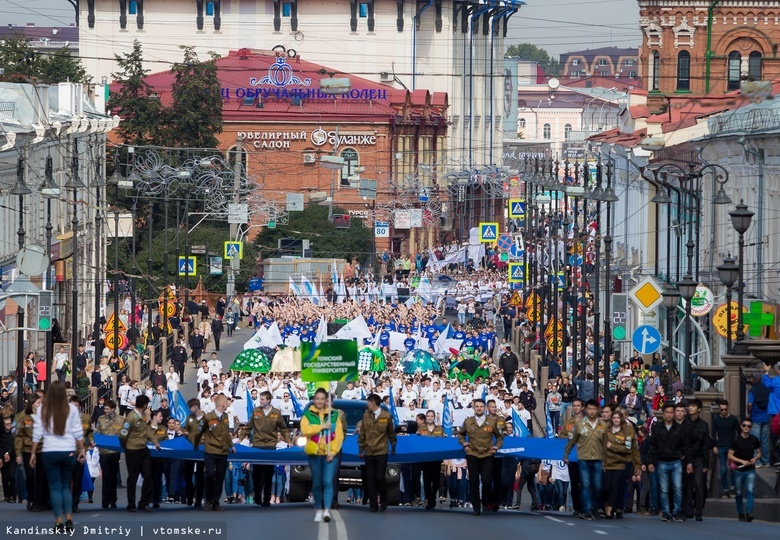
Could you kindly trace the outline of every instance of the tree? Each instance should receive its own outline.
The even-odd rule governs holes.
[[[521,60],[534,61],[540,64],[546,76],[557,76],[561,74],[560,64],[558,60],[550,56],[548,52],[530,43],[521,43],[517,45],[508,46],[506,55],[510,57],[516,57]]]
[[[0,40],[0,66],[6,78],[13,82],[32,82],[36,80],[49,84],[54,84],[62,82],[88,83],[91,79],[81,64],[80,58],[74,57],[68,47],[55,51],[40,54],[33,49],[30,39],[20,33]]]
[[[170,146],[205,148],[217,147],[219,142],[215,134],[222,133],[222,99],[216,63],[218,55],[210,52],[210,60],[200,61],[192,46],[182,46],[184,53],[183,61],[174,64],[170,72],[176,76],[172,89],[173,103],[168,112],[168,124],[165,135],[165,145]]]
[[[363,226],[362,220],[352,217],[350,229],[336,229],[328,219],[328,207],[310,203],[302,212],[290,212],[289,217],[289,224],[272,229],[267,228],[256,238],[255,243],[264,258],[279,256],[278,249],[278,239],[286,237],[311,240],[312,256],[316,258],[323,258],[350,259],[354,257],[363,262],[370,253],[372,230]],[[334,208],[334,214],[347,212]]]
[[[160,131],[164,123],[161,104],[155,96],[152,88],[144,79],[150,70],[143,68],[143,54],[140,42],[135,39],[132,51],[122,55],[115,55],[115,59],[119,67],[119,71],[111,75],[120,87],[109,96],[108,108],[123,118],[116,130],[125,144],[138,145],[158,144]]]

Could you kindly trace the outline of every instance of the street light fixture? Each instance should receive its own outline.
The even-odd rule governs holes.
[[[612,186],[608,186],[604,191],[600,199],[603,202],[611,203],[618,202],[620,198],[616,194]]]
[[[726,288],[727,324],[727,346],[726,350],[727,354],[731,354],[732,339],[731,324],[731,310],[732,290],[733,286],[739,278],[739,266],[735,263],[735,259],[729,253],[727,257],[723,259],[723,263],[717,267],[719,278]]]
[[[748,351],[744,341],[743,304],[744,286],[744,235],[750,227],[754,213],[748,209],[742,200],[736,205],[736,209],[729,212],[732,221],[732,225],[738,234],[738,244],[739,248],[738,257],[739,261],[738,266],[738,314],[736,338],[736,342],[733,347],[732,354],[739,355],[746,355]]]
[[[662,293],[663,303],[666,310],[667,318],[667,328],[668,354],[667,361],[671,361],[673,357],[674,345],[674,320],[676,316],[676,311],[680,301],[681,293],[673,286],[667,283]]]
[[[58,198],[61,192],[59,187],[56,183],[53,177],[53,158],[49,155],[46,160],[44,181],[40,188],[41,195],[47,199]]]
[[[17,162],[17,174],[16,181],[13,185],[8,192],[11,195],[23,196],[32,194],[32,190],[27,185],[24,180],[24,158],[19,158]]]
[[[671,204],[671,199],[662,186],[658,186],[655,196],[651,199],[650,203],[661,204]]]
[[[686,383],[692,350],[691,327],[691,308],[692,298],[695,296],[698,283],[689,272],[677,285],[679,291],[681,296],[685,301],[685,336],[686,340],[685,347],[685,358],[683,363],[677,367],[681,379],[684,384]]]

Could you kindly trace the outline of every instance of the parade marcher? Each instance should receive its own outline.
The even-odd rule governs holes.
[[[361,427],[358,436],[359,456],[365,463],[366,489],[370,512],[385,511],[388,505],[387,492],[386,473],[388,454],[388,445],[390,445],[390,451],[394,456],[397,440],[392,415],[381,408],[381,398],[376,394],[370,394],[367,399],[367,411],[363,415]]]
[[[32,439],[36,412],[42,404],[41,396],[37,393],[28,397],[25,409],[17,414],[14,421],[16,428],[14,443],[17,465],[22,465],[24,469],[28,497],[27,510],[36,511],[41,511],[49,508],[49,489],[44,467],[33,468],[30,464],[32,453]],[[40,458],[41,447],[38,447],[38,457]]]
[[[117,475],[119,468],[121,453],[103,448],[99,448],[100,458],[100,466],[102,473],[102,509],[117,508]],[[110,399],[105,401],[104,406],[104,414],[97,419],[95,432],[103,435],[112,436],[119,436],[122,429],[123,419],[116,414],[116,403]]]
[[[431,510],[435,508],[436,504],[436,497],[439,490],[442,460],[428,462],[422,463],[423,491],[426,497],[426,510]],[[417,433],[420,436],[433,437],[444,437],[445,435],[441,426],[436,423],[436,414],[433,410],[428,410],[425,415],[425,423]]]
[[[179,383],[185,384],[184,376],[187,359],[187,353],[184,340],[182,340],[173,347],[171,359],[172,361],[172,366],[177,374],[179,379]]]
[[[340,453],[344,437],[343,423],[340,419],[340,411],[330,408],[328,401],[328,391],[318,387],[314,395],[312,404],[302,416],[300,425],[301,433],[307,440],[304,450],[308,457],[312,478],[312,491],[315,508],[315,522],[330,522],[332,517],[330,511],[334,495],[333,480],[337,472],[339,461],[336,456]]]
[[[705,484],[710,458],[710,452],[713,446],[709,433],[710,429],[707,423],[700,416],[702,402],[697,397],[688,402],[688,418],[685,424],[684,452],[686,467],[685,475],[689,477],[684,495],[686,506],[691,505],[696,521],[702,521],[702,515],[706,494]]]
[[[275,450],[280,433],[284,442],[291,444],[289,433],[281,412],[270,404],[274,396],[268,390],[260,393],[257,406],[255,406],[245,428],[245,435],[249,435],[252,447],[267,450]],[[261,506],[268,507],[271,503],[272,482],[274,473],[274,465],[259,465],[255,464],[252,473],[254,491],[254,504]]]
[[[42,446],[40,466],[46,469],[50,492],[50,500],[55,519],[55,534],[73,534],[74,528],[72,520],[71,479],[75,461],[85,462],[84,434],[78,408],[74,405],[68,403],[65,384],[58,381],[50,385],[42,404],[35,413],[30,461],[30,468],[36,468],[38,446]]]
[[[753,518],[754,491],[756,475],[755,464],[761,457],[761,444],[759,439],[750,433],[753,426],[752,420],[746,419],[741,422],[741,431],[740,436],[736,437],[732,443],[728,453],[728,458],[735,468],[736,503],[739,521],[751,522]],[[746,500],[742,501],[744,496]]]
[[[724,400],[720,400],[718,404],[719,414],[713,416],[712,420],[711,435],[715,445],[713,451],[718,456],[720,468],[720,475],[722,491],[722,498],[728,498],[733,494],[734,486],[733,480],[734,476],[733,472],[729,466],[728,453],[734,439],[740,435],[740,423],[738,418],[734,415],[730,414],[728,401]]]
[[[13,419],[10,417],[3,417],[0,429],[0,474],[2,477],[2,483],[4,499],[6,503],[16,502],[16,480],[17,464],[14,440]],[[20,503],[22,498],[20,497]]]
[[[684,437],[683,428],[675,421],[674,416],[675,406],[669,402],[664,404],[662,421],[656,422],[652,425],[648,455],[649,464],[646,469],[652,473],[657,469],[659,476],[660,501],[662,513],[662,521],[669,522],[677,522],[682,521],[682,496],[683,492],[682,479],[682,463],[684,444]],[[670,513],[669,505],[671,495],[673,500],[673,507]]]
[[[187,506],[193,506],[200,509],[204,493],[204,474],[203,463],[189,460],[184,463],[183,472],[185,483],[185,494]],[[193,398],[187,401],[190,412],[182,429],[186,432],[187,440],[194,445],[196,436],[199,432],[203,421],[204,414],[200,408],[200,402],[198,398]]]
[[[472,405],[475,415],[465,420],[458,434],[459,443],[464,447],[468,466],[472,511],[474,515],[480,515],[483,509],[482,504],[483,499],[486,503],[492,500],[492,484],[494,455],[503,443],[503,433],[497,419],[486,414],[485,402],[480,398],[473,400]],[[480,484],[483,491],[480,497]],[[494,509],[485,507],[485,511]]]
[[[641,466],[639,448],[634,428],[629,424],[622,410],[617,409],[612,413],[609,425],[605,435],[604,464],[604,485],[606,489],[604,512],[607,519],[622,517],[625,500],[627,463],[633,463],[633,471],[641,472]]]
[[[227,469],[227,459],[228,453],[236,453],[229,427],[229,419],[226,411],[228,404],[225,395],[217,395],[214,400],[215,409],[205,415],[200,423],[200,428],[194,438],[193,445],[196,449],[202,440],[204,447],[204,457],[205,503],[203,509],[207,511],[223,511],[224,509],[220,504],[221,495]]]
[[[595,520],[598,515],[598,511],[601,506],[602,488],[602,470],[605,446],[604,438],[607,428],[606,423],[598,417],[599,412],[597,403],[593,400],[589,400],[585,406],[586,415],[581,422],[574,424],[572,433],[564,451],[564,461],[569,464],[568,456],[576,444],[581,485],[582,511],[579,517],[586,520]]]
[[[156,509],[160,507],[162,499],[163,478],[167,459],[159,457],[151,457],[152,485],[152,507]],[[158,443],[168,439],[168,430],[167,426],[164,422],[164,416],[162,410],[152,410],[149,424],[152,435]]]
[[[194,364],[196,367],[199,364],[201,356],[206,345],[204,337],[198,328],[195,328],[192,334],[189,339],[189,343],[191,350],[191,357]]]
[[[211,333],[213,337],[214,341],[215,349],[218,353],[220,350],[220,344],[221,336],[224,331],[224,326],[223,321],[221,315],[216,315],[211,324]]]
[[[147,442],[152,443],[158,451],[160,447],[149,428],[147,421],[147,407],[150,399],[145,395],[139,395],[135,400],[135,406],[127,415],[120,431],[119,440],[125,454],[128,473],[126,489],[128,505],[127,510],[132,513],[141,510],[151,512],[155,510],[150,506],[152,495],[151,460],[150,452],[146,445]],[[136,485],[139,474],[143,476],[141,491],[141,497],[136,507]]]
[[[582,511],[582,496],[580,480],[579,466],[578,462],[569,462],[568,469],[570,479],[571,497],[574,516],[578,516]],[[571,418],[563,421],[561,429],[557,436],[561,438],[569,439],[573,436],[574,426],[582,422],[583,416],[583,401],[579,398],[574,398],[571,403]]]
[[[72,513],[80,513],[79,505],[82,489],[81,489],[84,472],[85,463],[76,461],[73,468],[72,481]],[[91,447],[94,443],[93,429],[90,415],[85,413],[80,413],[80,420],[84,434],[84,443],[85,449]],[[69,402],[79,409],[81,403],[80,396],[74,395],[69,398]]]

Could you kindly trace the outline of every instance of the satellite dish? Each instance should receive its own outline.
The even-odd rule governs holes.
[[[48,257],[44,248],[36,245],[27,245],[17,255],[16,261],[19,271],[27,276],[31,276],[35,277],[43,275],[46,271],[49,265]]]
[[[548,82],[548,88],[552,91],[553,91],[558,89],[560,85],[560,81],[556,78],[551,78]]]

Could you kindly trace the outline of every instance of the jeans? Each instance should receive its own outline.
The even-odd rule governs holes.
[[[572,406],[572,402],[562,402],[560,405],[559,417],[559,421],[561,420],[565,420],[566,416],[566,411]]]
[[[728,494],[730,487],[733,487],[734,483],[734,475],[728,466],[728,455],[729,447],[718,447],[718,457],[720,468],[720,477],[723,493]],[[731,477],[731,482],[729,482],[729,474]]]
[[[284,496],[284,492],[286,483],[286,473],[282,472],[275,471],[272,481],[272,495],[280,499]]]
[[[659,477],[661,510],[663,514],[670,514],[669,507],[669,500],[670,488],[669,481],[671,475],[671,483],[672,483],[674,506],[671,514],[676,515],[680,514],[682,510],[682,463],[679,459],[674,461],[660,461],[657,466],[657,470]]]
[[[761,443],[761,459],[755,464],[759,464],[768,466],[770,463],[771,448],[770,443],[770,423],[754,423],[750,433],[758,438]]]
[[[465,326],[466,322],[466,314],[464,313],[458,313],[458,321],[461,326]]]
[[[314,499],[314,505],[316,510],[324,509],[330,510],[333,498],[333,477],[339,462],[336,458],[329,462],[327,460],[327,456],[309,456],[309,464],[312,476],[312,492]],[[382,504],[387,504],[384,500]],[[377,504],[373,501],[372,505]]]
[[[55,518],[59,519],[72,512],[72,496],[70,483],[74,466],[76,461],[75,452],[61,451],[54,452],[41,452],[41,458],[42,464],[46,471],[50,492],[50,501]],[[752,496],[751,494],[750,504],[752,507]]]
[[[756,470],[750,470],[746,471],[735,471],[735,478],[736,500],[737,510],[739,514],[750,514],[753,512],[754,498],[754,493],[756,474]],[[746,496],[746,505],[743,510],[743,492]]]
[[[558,433],[560,421],[560,411],[549,411],[549,414],[554,435]]]
[[[561,480],[555,480],[555,503],[554,505],[556,508],[565,507],[567,503],[569,482]]]
[[[601,506],[602,482],[602,460],[578,460],[581,481],[582,503],[582,512],[596,514]]]

